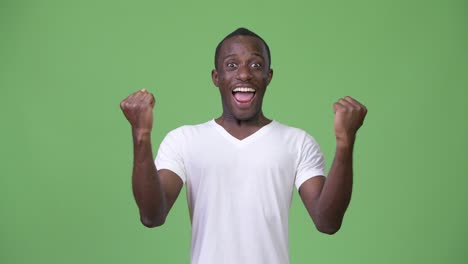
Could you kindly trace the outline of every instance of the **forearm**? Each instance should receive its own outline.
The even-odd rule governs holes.
[[[151,135],[149,131],[140,131],[132,130],[134,146],[134,159],[132,179],[132,185],[134,197],[139,208],[141,220],[144,225],[150,227],[158,226],[164,223],[165,219],[165,198],[161,184],[157,174],[157,170],[153,160],[153,156],[151,144]]]
[[[333,230],[329,233],[335,233],[340,227],[346,210],[350,201],[352,192],[353,176],[353,170],[352,161],[354,140],[345,143],[337,141],[335,156],[328,176],[325,182],[317,204],[317,211],[319,215],[319,224],[325,229]]]

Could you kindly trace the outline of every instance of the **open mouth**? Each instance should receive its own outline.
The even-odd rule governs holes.
[[[256,91],[255,89],[247,87],[238,87],[233,90],[232,93],[235,99],[238,103],[243,104],[250,103],[253,99],[255,95]]]

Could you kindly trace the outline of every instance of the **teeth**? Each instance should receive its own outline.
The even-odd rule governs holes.
[[[240,87],[236,88],[232,91],[235,92],[255,92],[255,89],[251,88],[243,87]]]

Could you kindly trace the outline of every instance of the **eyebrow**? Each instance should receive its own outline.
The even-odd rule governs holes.
[[[226,55],[224,58],[223,56],[223,60],[225,60],[231,57],[235,57],[237,55],[235,54],[230,54]],[[262,53],[254,52],[252,54],[263,59],[264,60],[265,58],[260,54]]]

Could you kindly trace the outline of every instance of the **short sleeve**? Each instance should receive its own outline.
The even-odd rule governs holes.
[[[307,180],[313,177],[318,176],[325,176],[325,162],[323,154],[318,144],[314,138],[306,133],[301,148],[298,166],[297,167],[295,183],[297,189]]]
[[[155,165],[158,170],[165,169],[172,171],[180,177],[185,184],[186,181],[186,175],[184,162],[183,155],[183,147],[184,141],[183,134],[177,130],[173,130],[167,134],[161,143],[155,160]]]

